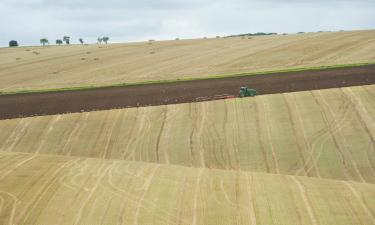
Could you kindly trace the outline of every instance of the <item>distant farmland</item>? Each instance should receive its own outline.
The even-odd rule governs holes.
[[[192,40],[181,40],[146,43],[114,44],[109,45],[29,47],[11,48],[0,48],[0,91],[10,91],[55,88],[68,88],[82,86],[95,86],[152,81],[207,77],[217,75],[229,75],[247,72],[252,72],[342,64],[369,63],[375,62],[375,30],[368,31],[338,32],[309,33],[305,34],[262,36],[249,38],[227,38]]]
[[[374,224],[375,188],[373,184],[269,174],[182,167],[149,163],[53,156],[0,152],[0,224],[75,224],[114,224],[195,225],[221,225],[236,224],[247,225],[278,224],[339,225],[362,224]]]
[[[7,152],[18,152],[112,159],[120,159],[207,168],[273,173],[337,179],[371,183],[375,183],[375,157],[374,150],[375,128],[375,85],[259,96],[254,98],[235,99],[209,102],[103,111],[7,120],[0,121],[0,150]]]
[[[306,34],[224,38],[102,45],[83,45],[7,48],[0,48],[0,225],[286,225],[375,225],[375,46],[375,30],[367,31],[310,33]],[[273,75],[202,80],[197,78],[224,76],[244,73],[279,70]],[[235,98],[243,85],[258,90],[259,96],[245,98]],[[127,84],[173,81],[193,80],[177,83],[148,84],[122,87]],[[81,89],[112,84],[112,87],[88,90]],[[333,65],[337,68],[317,71],[317,67]],[[302,68],[300,72],[291,72],[291,68]],[[316,70],[304,71],[313,66]]]

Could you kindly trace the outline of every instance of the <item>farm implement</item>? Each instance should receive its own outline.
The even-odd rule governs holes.
[[[239,97],[243,98],[244,97],[253,97],[257,95],[259,93],[254,89],[253,89],[246,87],[241,87],[238,96],[227,94],[222,94],[218,95],[201,97],[197,97],[196,100],[198,102],[203,101],[218,100],[225,99],[229,99]]]

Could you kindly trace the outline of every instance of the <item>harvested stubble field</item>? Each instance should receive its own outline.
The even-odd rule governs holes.
[[[68,157],[57,156],[1,152],[0,157],[0,224],[10,224],[70,224],[74,225],[95,224],[107,224],[111,225],[126,224],[154,224],[215,225],[246,224],[253,225],[258,224],[319,225],[374,224],[375,188],[374,184],[359,183],[355,182],[238,171],[230,171],[135,162]]]
[[[305,34],[264,36],[254,37],[250,39],[232,38],[169,41],[146,43],[76,46],[27,47],[17,48],[0,48],[0,91],[11,91],[79,87],[92,85],[96,86],[153,81],[208,77],[218,75],[228,75],[242,73],[305,67],[373,62],[375,61],[375,30],[363,31],[310,33]]]
[[[219,225],[243,224],[258,225],[285,224],[290,225],[375,224],[375,218],[375,115],[375,85],[258,96],[254,98],[233,99],[207,102],[69,114],[5,120],[0,120],[0,224],[35,225],[53,224],[66,225],[147,225],[152,224],[169,225]]]
[[[258,96],[254,98],[234,99],[196,103],[79,113],[6,120],[0,121],[0,150],[8,152],[18,152],[112,159],[130,160],[206,168],[238,170],[339,179],[375,183],[375,157],[374,150],[375,128],[375,85]]]

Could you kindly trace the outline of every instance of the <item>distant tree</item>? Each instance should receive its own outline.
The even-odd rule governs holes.
[[[13,40],[12,39],[9,43],[9,47],[18,47],[19,46],[17,41]]]
[[[79,38],[79,42],[82,44],[84,44],[84,42],[82,38]]]
[[[41,40],[40,38],[40,42],[44,47],[46,44],[50,44],[49,43],[48,39],[44,38],[42,38]]]
[[[102,39],[105,44],[107,44],[109,40],[109,37],[103,37]]]
[[[103,42],[103,38],[99,37],[97,38],[98,44],[101,44]]]
[[[68,36],[64,36],[63,39],[63,40],[68,46],[70,43],[70,37]]]
[[[61,39],[57,39],[56,42],[57,45],[59,45],[63,44],[63,41]]]

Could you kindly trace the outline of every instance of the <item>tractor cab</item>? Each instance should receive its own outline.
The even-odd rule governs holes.
[[[252,97],[257,95],[259,93],[254,89],[253,89],[246,87],[241,87],[239,93],[239,97]]]

